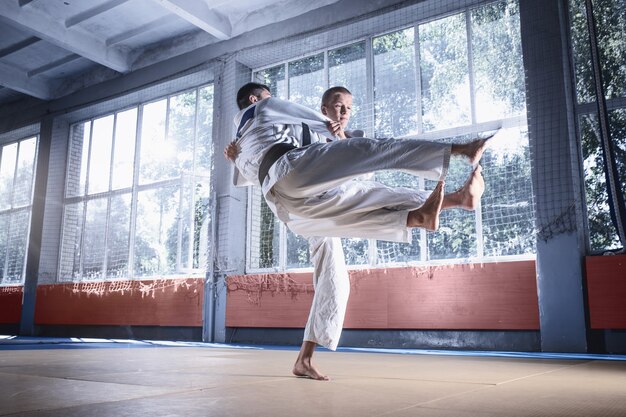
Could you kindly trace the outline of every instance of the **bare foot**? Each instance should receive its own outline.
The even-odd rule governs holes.
[[[316,380],[325,381],[331,380],[329,377],[318,372],[316,368],[309,362],[307,363],[303,361],[297,361],[294,366],[292,370],[293,374],[299,377],[304,377]]]
[[[444,196],[444,181],[440,181],[423,205],[417,209],[410,212],[407,219],[407,227],[420,227],[430,231],[434,231],[438,229],[439,223],[439,215],[442,207]]]
[[[475,169],[462,188],[458,190],[461,197],[461,202],[460,207],[467,210],[475,210],[478,206],[485,189],[484,180],[481,173],[482,168],[479,164]]]
[[[470,165],[475,166],[479,163],[481,159],[489,141],[491,139],[495,136],[495,134],[485,138],[477,139],[477,140],[464,144],[452,145],[452,153],[466,156]]]

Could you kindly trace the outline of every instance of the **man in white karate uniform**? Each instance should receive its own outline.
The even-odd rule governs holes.
[[[294,219],[298,225],[296,231],[308,237],[314,266],[314,280],[316,293],[305,332],[304,342],[293,370],[294,374],[324,380],[328,378],[317,371],[310,361],[317,343],[332,350],[336,348],[341,332],[349,290],[349,282],[340,240],[316,236],[317,224],[323,216],[312,215],[304,218],[297,215],[286,221],[291,212],[297,212],[299,204],[308,204],[307,211],[320,202],[308,203],[300,199],[283,204],[281,195],[276,199],[268,200],[272,187],[268,182],[277,185],[287,174],[274,167],[282,158],[283,154],[271,156],[270,168],[262,161],[257,163],[263,173],[258,175],[267,199],[276,214],[278,207],[286,208],[287,215],[281,218],[293,230]],[[255,168],[250,156],[258,156],[262,140],[256,140],[246,143],[244,139],[270,135],[290,153],[298,144],[308,127],[297,122],[307,121],[317,132],[328,135],[329,131],[340,138],[344,138],[344,129],[350,116],[352,97],[348,90],[342,88],[330,89],[322,104],[322,113],[330,117],[330,121],[305,108],[290,109],[293,103],[265,101],[270,95],[267,87],[257,84],[243,86],[238,95],[238,106],[246,109],[237,116],[238,139],[237,143],[244,151],[227,149],[224,154],[231,160],[239,161],[238,167],[250,177]],[[359,198],[365,198],[375,210],[405,211],[403,229],[411,226],[410,213],[423,205],[429,193],[410,189],[393,189],[374,182],[350,181],[351,175],[345,176],[333,176],[332,184],[337,184],[339,188],[327,187],[325,192],[334,191],[334,197],[329,200],[332,206],[342,200],[340,194],[346,192]],[[437,196],[429,211],[434,209],[437,220],[440,208],[460,207],[473,210],[484,188],[478,167],[463,188],[454,193]],[[384,222],[387,217],[383,215],[383,220],[368,220],[369,229],[362,235],[356,229],[363,230],[363,224],[348,225],[339,231],[326,229],[321,233],[329,235],[367,237],[391,240],[406,240],[406,235],[401,236],[395,231],[390,234]],[[434,146],[441,158],[440,169],[437,173],[442,179],[445,174],[449,152],[462,154],[476,161],[481,157],[484,140],[468,145]],[[305,181],[307,190],[313,184],[313,190],[319,190],[323,181]],[[351,148],[366,152],[374,145],[370,143],[364,148],[361,143]],[[318,207],[326,206],[325,213],[338,213],[327,202]],[[304,135],[314,138],[313,143],[325,144],[316,134]],[[244,154],[246,147],[258,149],[246,158]],[[346,216],[333,214],[330,218],[346,220]],[[332,159],[322,149],[321,159]],[[353,172],[368,172],[372,170],[363,167]],[[357,204],[362,213],[367,204]],[[246,104],[260,103],[252,107],[245,108]],[[375,203],[377,196],[386,200]],[[390,195],[394,206],[384,205],[390,202]],[[379,224],[382,230],[371,229]],[[436,223],[431,222],[430,226],[436,228]],[[310,233],[304,232],[308,228],[312,228]],[[418,217],[418,224],[424,217]],[[421,223],[416,226],[429,226]],[[263,104],[271,105],[268,109]]]
[[[310,258],[313,268],[314,298],[312,302],[308,319],[305,328],[303,340],[299,354],[292,371],[296,375],[321,380],[329,380],[327,376],[320,373],[312,363],[312,357],[318,344],[332,351],[336,350],[341,335],[350,289],[350,281],[340,238],[312,236],[308,238]],[[332,121],[339,122],[341,129],[336,132],[337,139],[343,139],[354,136],[363,137],[363,131],[351,131],[345,130],[350,119],[352,106],[352,94],[345,87],[331,87],[322,95],[321,113]],[[224,153],[227,159],[234,161],[239,152],[237,145],[234,141],[226,148]],[[315,133],[310,132],[311,143],[324,143],[329,139]],[[290,129],[300,135],[303,125],[291,125]]]
[[[319,380],[329,380],[327,376],[319,372],[312,362],[312,357],[318,344],[332,351],[336,350],[342,331],[350,290],[350,282],[341,241],[339,237],[308,237],[309,251],[314,269],[313,273],[314,295],[304,333],[303,342],[292,371],[296,376],[303,376]],[[345,87],[331,87],[322,95],[321,113],[332,121],[340,123],[340,129],[336,133],[337,139],[345,139],[349,137],[363,137],[363,131],[349,131],[345,130],[350,119],[352,108],[352,94]],[[324,142],[328,139],[316,134],[317,142]]]

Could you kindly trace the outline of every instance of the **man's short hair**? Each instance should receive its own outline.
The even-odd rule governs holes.
[[[322,97],[322,105],[328,106],[331,102],[335,95],[341,93],[351,95],[353,94],[346,88],[341,86],[334,86],[325,91]]]
[[[266,85],[254,82],[249,82],[243,86],[238,90],[237,97],[237,104],[240,110],[246,108],[251,104],[249,101],[249,96],[252,95],[259,97],[262,91],[265,90],[270,91],[270,88]]]

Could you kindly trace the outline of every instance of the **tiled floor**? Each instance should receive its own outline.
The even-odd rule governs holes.
[[[10,343],[0,342],[0,415],[29,416],[253,416],[257,417],[308,416],[383,416],[396,417],[421,416],[444,417],[496,416],[501,417],[530,416],[561,416],[565,417],[626,416],[626,360],[601,360],[591,354],[579,359],[554,359],[468,355],[366,353],[350,351],[316,353],[318,367],[333,377],[329,383],[292,377],[290,371],[297,352],[291,349],[256,349],[196,344],[174,347],[160,345],[117,343]]]

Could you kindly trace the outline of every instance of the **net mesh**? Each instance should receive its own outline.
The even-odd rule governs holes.
[[[181,75],[177,78],[117,99],[73,112],[68,117],[70,122],[65,192],[58,272],[58,281],[77,281],[143,277],[203,275],[211,267],[208,261],[211,216],[209,211],[211,194],[212,140],[214,85],[206,81],[212,77],[207,67],[204,71]]]
[[[217,60],[117,98],[76,109],[64,115],[71,126],[65,171],[59,242],[42,247],[43,273],[62,281],[153,276],[211,270],[215,264],[221,272],[236,269],[245,260],[247,270],[261,272],[312,267],[306,240],[290,231],[273,216],[257,188],[217,196],[220,215],[217,252],[209,259],[213,243],[209,210],[210,190],[218,181],[210,173],[219,172],[211,143],[217,143],[218,155],[233,130],[235,91],[251,79],[268,84],[273,95],[319,110],[322,93],[330,86],[343,85],[353,93],[353,113],[348,129],[362,129],[367,137],[407,137],[459,144],[500,129],[482,161],[486,189],[479,210],[470,213],[457,209],[444,211],[437,234],[414,229],[412,244],[342,238],[347,264],[359,267],[421,262],[454,262],[533,258],[538,240],[547,242],[562,234],[577,232],[587,234],[590,252],[601,252],[622,247],[610,214],[593,75],[585,0],[570,0],[566,11],[569,33],[554,22],[544,23],[542,11],[520,7],[519,0],[449,0],[397,4],[336,26],[324,27],[224,55]],[[0,283],[21,282],[27,243],[37,138],[28,139],[38,128],[30,127],[0,135]],[[626,195],[626,17],[626,0],[595,0],[594,7],[610,137],[618,172],[617,189]],[[369,178],[389,185],[432,189],[435,183],[396,172],[380,172]],[[468,165],[453,160],[446,183],[448,192],[461,187],[470,173]],[[179,159],[159,163],[159,151],[164,151],[174,141]],[[240,231],[246,229],[246,254],[238,252]],[[563,57],[540,55],[545,51],[564,51]],[[21,140],[13,159],[10,147]],[[546,30],[533,32],[535,22]],[[212,140],[213,131],[223,136]]]
[[[585,216],[588,231],[589,249],[593,252],[603,252],[609,250],[624,249],[624,242],[620,241],[615,225],[612,221],[607,190],[608,186],[604,173],[607,162],[602,154],[601,142],[603,137],[599,123],[597,101],[601,100],[595,87],[593,70],[594,62],[591,51],[593,46],[598,48],[601,83],[607,110],[608,137],[613,149],[612,158],[618,174],[614,185],[618,194],[626,195],[626,125],[624,96],[626,98],[626,73],[623,63],[626,56],[626,0],[600,0],[592,2],[592,10],[596,23],[595,31],[596,45],[592,44],[589,31],[589,17],[586,0],[569,0],[569,11],[571,34],[571,43],[574,71],[573,77],[575,100],[576,127],[580,142],[583,173],[580,188],[584,190]],[[573,206],[567,206],[559,218],[563,224],[572,221]]]
[[[401,8],[391,8],[352,22],[237,52],[228,58],[223,78],[224,89],[234,96],[239,86],[252,80],[268,84],[273,96],[290,100],[319,111],[323,92],[331,86],[345,86],[352,92],[354,105],[348,129],[362,129],[367,137],[407,137],[454,143],[463,143],[501,128],[497,139],[482,161],[487,190],[477,213],[455,209],[444,212],[438,233],[414,230],[412,244],[356,239],[342,239],[348,265],[360,266],[443,260],[471,260],[503,257],[532,257],[535,251],[534,200],[526,112],[525,79],[521,42],[519,7],[517,1],[509,0],[476,5],[471,2],[426,2]],[[307,241],[281,224],[266,207],[259,190],[253,188],[249,194],[248,270],[255,271],[306,268],[311,266]],[[407,186],[431,190],[435,183],[397,172],[379,172],[372,179],[391,186]],[[446,183],[447,191],[463,186],[472,169],[461,161],[453,161]]]
[[[24,279],[30,226],[35,168],[35,161],[37,150],[37,137],[29,137],[3,144],[0,137],[0,284],[20,284]],[[26,129],[15,131],[15,135],[24,133]]]
[[[138,294],[143,298],[157,298],[158,292],[178,292],[179,290],[190,291],[194,293],[198,292],[198,284],[196,280],[190,279],[156,279],[151,281],[128,280],[98,281],[69,284],[68,290],[74,293],[87,296],[94,296],[99,297],[108,296],[112,294],[127,294],[131,295]]]

